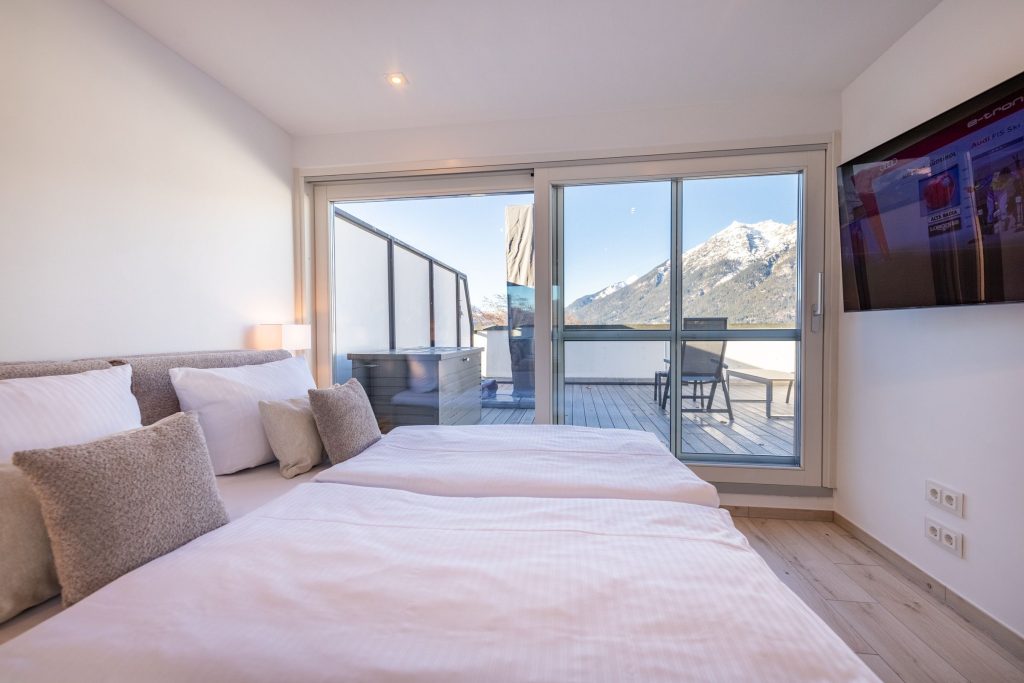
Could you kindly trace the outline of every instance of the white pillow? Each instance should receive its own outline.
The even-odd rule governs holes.
[[[265,364],[213,369],[177,368],[170,369],[170,377],[182,409],[197,412],[206,440],[215,474],[227,474],[273,461],[274,456],[261,423],[258,402],[281,400],[306,396],[308,389],[317,388],[304,358],[290,358]]]
[[[0,380],[0,463],[9,463],[14,452],[30,449],[39,449],[80,444],[142,426],[139,406],[131,390],[132,369],[129,364],[108,369],[94,370],[76,374]]]

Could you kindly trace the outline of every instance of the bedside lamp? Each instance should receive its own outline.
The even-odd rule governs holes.
[[[254,346],[258,349],[284,349],[293,352],[311,349],[311,326],[307,324],[260,324],[255,326],[254,333]]]

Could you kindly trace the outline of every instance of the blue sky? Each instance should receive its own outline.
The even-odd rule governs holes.
[[[669,181],[570,187],[565,192],[566,301],[570,301],[632,276],[640,276],[669,258],[671,190]],[[454,197],[346,203],[341,208],[469,275],[471,300],[478,305],[485,296],[505,293],[504,206],[532,203],[532,193],[503,195]],[[799,176],[792,175],[686,180],[683,192],[683,249],[694,247],[735,220],[748,223],[769,219],[787,223],[797,220]]]

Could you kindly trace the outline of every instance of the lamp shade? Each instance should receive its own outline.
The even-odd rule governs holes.
[[[283,349],[291,351],[311,349],[311,326],[307,324],[261,324],[255,326],[254,340],[257,349]]]

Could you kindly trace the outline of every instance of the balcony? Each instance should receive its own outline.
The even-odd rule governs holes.
[[[665,368],[666,345],[661,342],[567,343],[564,423],[573,425],[606,428],[636,429],[653,433],[668,447],[670,434],[668,404],[662,409],[654,384],[654,372]],[[688,399],[685,391],[682,402],[682,453],[725,455],[792,457],[794,451],[794,414],[795,388],[787,403],[787,381],[774,381],[773,401],[769,412],[765,402],[767,391],[764,383],[732,377],[728,379],[733,411],[733,420],[724,412],[702,412],[698,400]],[[474,337],[475,345],[484,347],[483,375],[498,380],[498,397],[485,403],[481,418],[482,424],[530,424],[536,419],[533,407],[520,407],[511,394],[507,334],[502,328],[477,331]],[[756,372],[767,369],[791,372],[795,355],[794,342],[734,342],[727,347],[726,362],[732,369]],[[724,395],[718,390],[712,407],[716,411],[725,409]]]
[[[733,400],[734,419],[732,423],[718,414],[683,413],[683,447],[685,452],[723,455],[738,454],[760,456],[790,456],[793,452],[793,406],[782,401],[778,393],[772,407],[772,418],[766,418],[763,400],[765,395],[764,387],[757,383],[735,380],[730,382]],[[667,447],[669,443],[669,417],[654,398],[654,384],[602,384],[568,383],[566,389],[565,423],[580,426],[642,430],[654,433]],[[483,408],[481,424],[529,424],[534,422],[534,409],[500,408]],[[699,408],[696,401],[684,401],[684,408]],[[510,385],[499,384],[499,393],[510,390]]]

